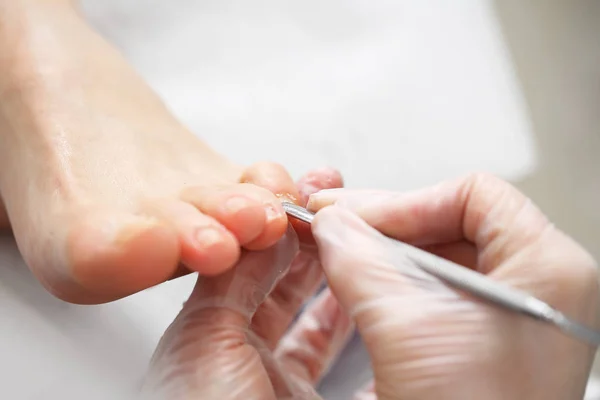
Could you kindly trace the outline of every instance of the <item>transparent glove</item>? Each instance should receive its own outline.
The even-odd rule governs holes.
[[[595,349],[568,337],[549,326],[494,306],[452,288],[420,270],[407,259],[405,248],[385,239],[380,232],[422,248],[537,296],[576,320],[593,327],[598,327],[598,274],[594,260],[578,245],[552,225],[530,201],[507,183],[487,175],[476,175],[412,193],[334,190],[321,192],[312,196],[308,206],[318,212],[313,224],[313,233],[318,244],[322,264],[332,292],[355,322],[370,355],[374,374],[374,382],[364,395],[370,394],[372,399],[505,399],[518,400],[579,399],[583,396]],[[337,202],[339,206],[325,207]]]
[[[329,291],[325,290],[314,300],[300,318],[294,321],[295,317],[305,301],[313,295],[322,282],[323,276],[308,226],[296,225],[295,230],[290,227],[284,237],[272,248],[258,252],[246,252],[235,268],[218,277],[199,277],[193,292],[180,313],[163,337],[154,355],[142,392],[142,398],[166,400],[193,399],[225,400],[234,399],[319,399],[313,387],[337,353],[342,348],[353,329],[351,324]],[[301,197],[298,202],[305,204],[310,194],[321,189],[341,186],[341,178],[335,171],[321,170],[309,174],[297,184]]]

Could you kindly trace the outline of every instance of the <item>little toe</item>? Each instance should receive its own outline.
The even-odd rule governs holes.
[[[75,223],[69,231],[67,239],[67,263],[70,269],[66,279],[59,279],[58,285],[53,285],[52,290],[57,296],[67,301],[82,304],[95,304],[113,301],[164,282],[174,273],[178,265],[179,255],[179,245],[176,234],[172,228],[158,220],[133,214],[108,211],[89,213]]]
[[[153,202],[144,207],[146,211],[170,224],[174,228],[178,235],[180,246],[180,260],[189,269],[204,275],[213,275],[221,273],[234,266],[240,255],[239,243],[232,233],[230,232],[214,218],[204,214],[191,204],[177,200],[167,200]]]
[[[267,248],[277,242],[285,232],[287,227],[287,218],[279,200],[272,193],[267,190],[251,184],[239,184],[216,190],[214,188],[196,187],[188,188],[182,193],[181,198],[197,207],[200,211],[214,218],[234,234],[240,244],[246,248],[251,250]]]

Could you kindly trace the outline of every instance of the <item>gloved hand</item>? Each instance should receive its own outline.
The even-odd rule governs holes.
[[[412,265],[399,246],[391,244],[378,231],[484,273],[495,279],[533,294],[578,321],[592,327],[598,327],[598,274],[594,260],[577,244],[551,224],[530,200],[506,183],[487,175],[473,176],[412,193],[334,190],[321,192],[310,197],[309,208],[317,210],[336,202],[340,205],[321,209],[313,222],[313,232],[319,248],[322,264],[332,292],[355,322],[369,352],[374,370],[374,383],[367,391],[376,399],[508,399],[515,400],[582,399],[595,349],[568,337],[552,327],[487,303],[450,287]]]
[[[195,288],[180,314],[164,335],[155,353],[142,392],[142,399],[178,400],[183,399],[247,400],[292,399],[318,399],[313,386],[352,331],[352,325],[328,290],[322,292],[297,322],[292,322],[305,301],[313,295],[323,279],[322,270],[317,257],[315,244],[308,235],[308,227],[299,225],[295,227],[301,237],[300,243],[292,228],[273,248],[258,252],[246,252],[236,267],[225,274],[215,277],[199,277]],[[334,171],[322,170],[310,173],[298,183],[301,204],[305,204],[310,194],[321,189],[341,186],[341,177]]]

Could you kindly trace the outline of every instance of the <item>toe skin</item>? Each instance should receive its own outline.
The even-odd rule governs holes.
[[[293,180],[285,168],[279,164],[267,162],[262,162],[253,165],[245,170],[240,180],[241,182],[250,183],[265,189],[270,193],[265,198],[265,202],[268,206],[267,211],[267,222],[265,228],[260,236],[245,246],[247,249],[254,250],[263,249],[271,246],[278,241],[285,232],[287,228],[288,220],[281,205],[282,198],[298,204],[299,193]]]
[[[152,202],[144,207],[145,211],[168,223],[177,233],[179,240],[181,261],[189,270],[197,272],[203,275],[213,275],[221,273],[234,266],[240,255],[240,245],[234,235],[215,219],[202,213],[196,208],[190,204],[179,200],[165,200]]]
[[[203,213],[214,218],[236,236],[239,243],[247,249],[252,250],[264,249],[273,245],[282,237],[287,228],[287,218],[280,201],[273,193],[266,189],[252,184],[237,184],[223,188],[194,187],[188,188],[181,194],[181,198],[193,205]]]
[[[215,219],[233,234],[242,246],[256,239],[265,229],[267,218],[265,202],[270,195],[266,190],[247,184],[239,184],[220,188],[201,187],[201,186],[187,188],[180,196],[183,200],[191,204],[201,212]]]
[[[299,196],[295,182],[284,167],[276,163],[266,162],[261,162],[253,165],[246,169],[242,175],[240,181],[244,183],[250,183],[266,189],[278,197],[284,197],[296,203]]]
[[[156,219],[124,213],[107,212],[89,214],[77,222],[70,231],[67,240],[68,261],[73,281],[58,296],[70,302],[86,304],[112,301],[132,294],[163,282],[175,273],[178,265],[180,250],[177,234],[172,228]]]
[[[332,168],[323,168],[313,170],[304,175],[297,183],[297,187],[300,195],[299,200],[300,205],[306,206],[311,195],[324,189],[330,189],[343,187],[343,179],[340,173],[336,170]],[[294,219],[290,219],[292,224],[298,235],[301,242],[312,245],[316,244],[312,235],[310,226],[304,222]]]

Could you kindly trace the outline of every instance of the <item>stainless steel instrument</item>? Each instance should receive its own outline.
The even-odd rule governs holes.
[[[594,346],[600,346],[600,333],[569,319],[563,314],[546,303],[522,291],[492,280],[482,274],[407,244],[400,242],[409,249],[408,255],[421,269],[453,286],[496,304],[539,320],[553,325],[569,335]],[[283,202],[284,209],[288,215],[309,224],[313,221],[315,214],[304,208],[289,202]]]

